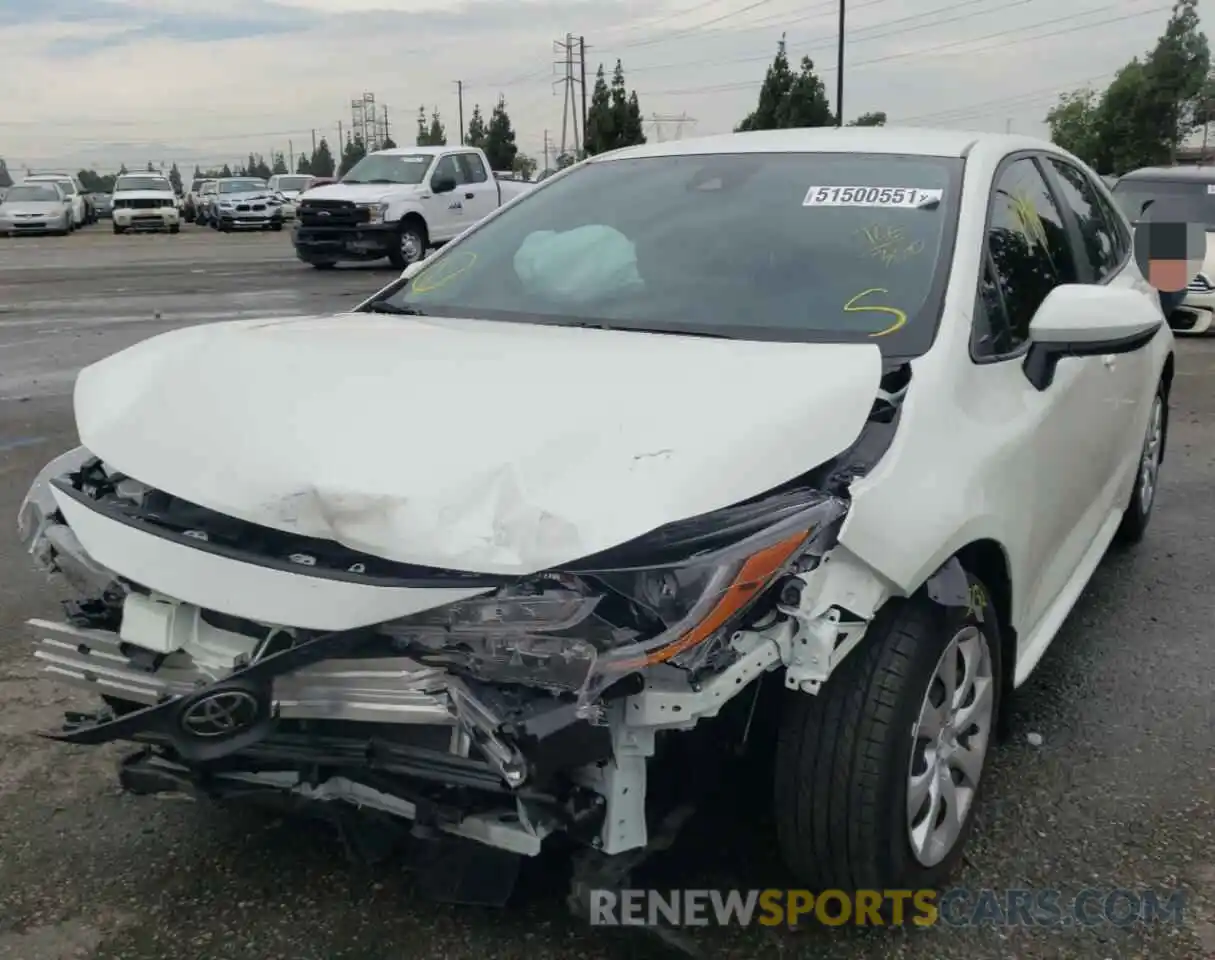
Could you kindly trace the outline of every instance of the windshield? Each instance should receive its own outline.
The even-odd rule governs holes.
[[[118,178],[114,188],[115,192],[124,191],[151,191],[172,192],[171,182],[166,178],[154,176],[124,176]]]
[[[191,182],[190,192],[198,192],[202,186],[206,181],[202,179],[197,179]]]
[[[963,161],[955,158],[833,153],[787,153],[663,157],[593,163],[536,190],[441,254],[412,280],[391,286],[381,295],[381,310],[411,309],[430,315],[648,330],[766,340],[876,343],[890,356],[912,356],[927,350],[934,336],[951,255]]]
[[[69,178],[60,179],[58,178],[49,178],[41,181],[43,183],[54,183],[59,185],[65,194],[75,195],[76,191],[74,182]],[[31,185],[40,181],[26,181]]]
[[[309,176],[278,176],[273,182],[276,190],[285,191],[303,191],[310,185],[312,178]]]
[[[60,196],[53,185],[45,184],[24,184],[11,187],[6,194],[0,194],[5,202],[54,202],[59,200]]]
[[[1215,230],[1215,173],[1211,183],[1195,180],[1171,180],[1121,179],[1112,190],[1112,195],[1119,203],[1125,215],[1133,222],[1143,218],[1143,206],[1149,200],[1158,200],[1165,198],[1184,201],[1194,223],[1202,223],[1207,229]]]
[[[219,193],[223,194],[234,193],[249,193],[267,190],[266,182],[259,179],[243,179],[223,182],[219,183]]]
[[[406,155],[372,154],[359,161],[340,181],[344,183],[382,183],[412,185],[421,184],[434,157],[427,155]]]

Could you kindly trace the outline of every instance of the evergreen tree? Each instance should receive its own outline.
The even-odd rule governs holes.
[[[792,88],[794,79],[787,60],[785,36],[782,34],[774,60],[767,70],[759,94],[756,109],[746,117],[737,127],[738,131],[778,129],[778,115],[782,104]]]
[[[3,158],[0,158],[0,187],[5,188],[9,187],[13,185],[13,180],[11,175]]]
[[[310,158],[306,153],[301,153],[298,159],[295,173],[302,175],[307,175],[311,173],[311,165]]]
[[[489,121],[483,147],[492,170],[508,171],[513,169],[517,153],[516,136],[506,109],[505,98],[500,95]]]
[[[613,148],[622,145],[621,140],[622,134],[628,124],[628,95],[626,90],[622,63],[618,58],[614,70],[610,88],[610,107],[613,133],[612,144]]]
[[[881,111],[863,113],[854,120],[849,122],[847,126],[862,127],[885,126],[887,122],[887,116],[885,112]]]
[[[487,130],[486,124],[478,104],[475,104],[469,123],[466,138],[466,144],[475,147],[484,147]]]
[[[612,149],[616,141],[615,129],[609,88],[605,76],[604,66],[600,64],[597,71],[595,83],[587,112],[584,148],[586,154],[593,155]]]
[[[436,107],[431,116],[431,120],[427,136],[428,144],[432,146],[443,146],[447,144],[446,132],[441,120],[437,107]]]
[[[353,137],[348,137],[340,165],[338,169],[339,176],[345,176],[351,168],[366,156],[366,149],[361,137],[357,134]]]
[[[171,167],[169,175],[170,182],[175,192],[179,194],[183,193],[183,186],[181,174],[175,161]]]
[[[272,175],[286,174],[290,172],[287,165],[286,159],[282,153],[279,152],[274,155],[271,171]]]
[[[308,172],[313,176],[322,177],[334,177],[336,168],[335,161],[326,138],[322,137],[319,142],[310,160]]]
[[[628,146],[644,144],[647,138],[644,133],[644,127],[637,93],[635,89],[629,93],[625,116],[625,125],[618,138],[618,146]]]
[[[430,140],[430,132],[425,110],[424,106],[420,106],[417,121],[417,133],[416,146],[426,146],[431,145]]]
[[[224,164],[219,174],[219,178],[229,178],[233,176],[233,172],[228,164]],[[123,167],[119,174],[125,173],[125,167]]]

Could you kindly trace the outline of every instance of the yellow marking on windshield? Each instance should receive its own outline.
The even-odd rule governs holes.
[[[925,245],[921,239],[909,243],[903,228],[889,225],[876,224],[860,231],[869,246],[869,255],[880,260],[885,267],[907,260],[923,251]]]
[[[410,292],[417,294],[425,294],[440,289],[454,279],[468,270],[475,263],[478,254],[469,252],[462,253],[454,252],[445,260],[439,260],[432,266],[425,269],[415,276],[410,283]],[[453,260],[457,257],[464,257],[468,259],[461,265],[452,267]]]
[[[1046,232],[1039,213],[1033,199],[1027,194],[1023,192],[1016,192],[1010,197],[1012,212],[1029,238],[1044,247],[1048,246]]]
[[[857,294],[846,303],[843,308],[844,312],[878,313],[893,317],[895,322],[889,326],[868,336],[875,337],[885,336],[898,330],[908,322],[908,317],[905,312],[897,308],[889,306],[872,304],[868,305],[859,304],[856,302],[867,296],[874,293],[886,294],[890,292],[883,288],[870,288]]]

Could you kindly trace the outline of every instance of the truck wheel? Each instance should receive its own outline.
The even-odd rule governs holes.
[[[173,224],[169,228],[169,234],[178,234],[180,231],[180,225]]]
[[[781,854],[800,880],[813,890],[939,889],[960,860],[969,832],[999,714],[1002,667],[998,620],[985,588],[971,576],[971,607],[947,607],[934,602],[922,590],[910,599],[891,601],[878,613],[861,645],[844,660],[817,695],[789,692],[777,745],[774,799]]]
[[[401,269],[424,258],[428,246],[427,231],[424,223],[416,217],[409,217],[402,222],[397,235],[397,242],[388,252],[389,260],[394,268]]]
[[[112,227],[113,233],[117,235],[125,233],[126,228],[122,227],[115,223]]]

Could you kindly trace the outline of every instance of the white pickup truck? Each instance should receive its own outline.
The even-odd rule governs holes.
[[[533,184],[496,180],[484,153],[475,147],[399,147],[370,153],[358,163],[337,183],[310,189],[299,197],[293,242],[299,259],[319,269],[330,268],[340,261],[371,261],[387,257],[398,270],[423,259],[430,248],[445,244],[513,198],[528,190]]]

